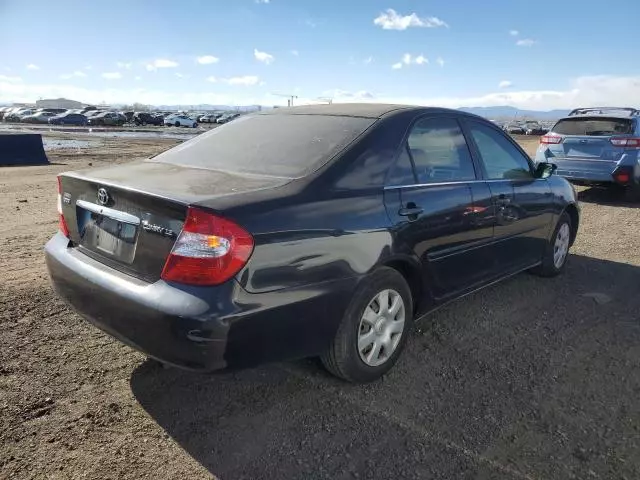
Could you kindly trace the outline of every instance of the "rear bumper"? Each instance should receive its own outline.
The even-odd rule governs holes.
[[[190,287],[159,281],[150,284],[114,270],[90,258],[73,248],[68,248],[68,240],[58,232],[45,246],[45,257],[52,284],[58,295],[85,319],[122,342],[160,361],[191,370],[216,370],[231,366],[250,366],[265,362],[316,355],[324,351],[333,337],[358,279],[347,279],[303,288],[256,294],[247,293],[234,279],[218,287]]]

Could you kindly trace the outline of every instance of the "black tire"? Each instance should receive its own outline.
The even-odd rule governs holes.
[[[392,268],[383,267],[374,271],[369,277],[365,279],[357,289],[344,315],[334,338],[327,351],[321,356],[321,360],[326,369],[334,375],[347,381],[355,383],[365,383],[373,381],[381,377],[393,367],[402,351],[407,340],[413,329],[413,302],[410,288],[402,275]],[[367,365],[361,358],[357,346],[361,319],[365,310],[378,293],[387,289],[395,290],[400,296],[404,302],[405,316],[404,325],[399,342],[388,359],[378,366]]]
[[[533,273],[542,277],[553,277],[558,275],[563,272],[566,266],[569,256],[570,240],[567,248],[567,252],[559,266],[558,267],[554,261],[554,256],[556,240],[563,225],[567,225],[570,237],[572,234],[572,226],[571,219],[567,213],[563,212],[558,220],[556,227],[552,236],[546,247],[545,251],[543,255],[542,263],[530,271]]]
[[[628,185],[625,189],[624,195],[627,202],[634,202],[632,203],[640,202],[640,185]]]
[[[179,127],[180,126],[180,122],[178,121],[176,121],[174,125],[175,127]]]

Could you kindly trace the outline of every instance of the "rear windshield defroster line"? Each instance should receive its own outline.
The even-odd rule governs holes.
[[[302,177],[318,169],[370,127],[377,119],[356,117],[320,115],[257,115],[244,116],[202,134],[171,149],[159,154],[148,161],[237,173],[294,178]]]

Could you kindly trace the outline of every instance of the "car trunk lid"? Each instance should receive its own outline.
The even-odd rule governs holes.
[[[633,131],[633,119],[596,116],[582,116],[575,118],[568,118],[560,120],[552,129],[552,134],[560,135],[564,138],[560,143],[547,145],[548,151],[557,159],[563,159],[572,160],[583,159],[588,161],[617,162],[625,152],[625,147],[614,146],[611,142],[611,138],[632,135]]]
[[[215,205],[215,199],[280,186],[290,179],[250,175],[232,174],[213,170],[193,168],[147,161],[139,163],[62,174],[61,179],[61,197],[62,209],[69,231],[73,247],[100,262],[141,279],[152,282],[158,280],[166,260],[184,223],[188,206],[204,201],[209,205]]]

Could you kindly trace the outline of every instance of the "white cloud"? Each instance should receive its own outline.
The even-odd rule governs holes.
[[[181,73],[177,72],[179,73],[175,73],[175,76],[179,78],[186,78],[184,79],[190,78],[190,75]]]
[[[258,84],[260,80],[257,76],[248,75],[244,76],[233,77],[225,79],[222,79],[223,82],[232,85],[239,85],[250,86]]]
[[[354,92],[346,90],[340,89],[333,89],[322,92],[323,97],[333,98],[354,99],[372,99],[376,96],[370,92],[365,90],[356,91]]]
[[[84,68],[86,70],[91,70],[92,68],[92,66],[90,65],[85,65]]]
[[[0,82],[1,82],[13,83],[22,82],[22,78],[18,76],[12,76],[0,75]]]
[[[255,0],[255,3],[260,4],[269,4],[270,2],[270,0]]]
[[[392,69],[400,69],[404,65],[424,65],[429,63],[428,58],[421,54],[413,57],[410,53],[405,53],[402,57],[400,62],[398,62],[392,65]]]
[[[509,33],[511,36],[517,36],[519,35],[519,31],[517,30],[510,30]]]
[[[205,55],[196,58],[197,63],[204,65],[209,64],[214,64],[219,62],[219,58],[211,55]]]
[[[503,88],[508,88],[512,86],[512,82],[507,80],[504,80],[499,82],[498,87],[502,89]]]
[[[260,51],[258,49],[254,49],[254,55],[255,59],[266,64],[267,65],[271,64],[274,60],[274,56],[266,52]]]
[[[373,61],[373,56],[370,56],[368,57],[362,62],[366,65],[371,64]]]
[[[383,29],[388,30],[405,30],[411,27],[435,28],[438,27],[448,27],[447,23],[436,17],[419,17],[415,12],[405,16],[400,15],[393,9],[388,9],[373,20],[374,25],[379,26]]]
[[[154,71],[160,68],[174,68],[180,66],[177,62],[166,59],[157,59],[152,62],[146,65],[146,69],[149,71]]]
[[[418,65],[426,64],[429,62],[428,59],[421,54],[414,59],[414,63]]]
[[[517,46],[528,47],[533,46],[536,42],[535,40],[531,39],[520,39],[522,40],[518,40],[516,43]]]
[[[442,57],[438,57],[436,60],[436,63],[441,67],[443,67],[445,63],[444,59]]]
[[[78,70],[68,74],[63,74],[58,77],[62,79],[78,78],[82,78],[88,76],[83,72]]]
[[[124,69],[131,69],[132,65],[132,63],[128,62],[116,62],[116,64],[117,68]]]
[[[299,54],[298,50],[294,50],[296,49],[292,50],[291,49],[290,53],[295,56],[299,56]]]
[[[122,74],[119,72],[107,72],[100,75],[104,78],[110,80],[115,80],[120,79],[122,78]]]
[[[31,70],[39,70],[40,68],[40,67],[32,63],[27,65],[26,64],[26,69]]]
[[[218,81],[218,79],[214,76],[210,76],[205,79],[208,81],[214,83]]]
[[[135,75],[134,80],[138,81],[142,80],[142,77],[140,76],[136,76]]]

